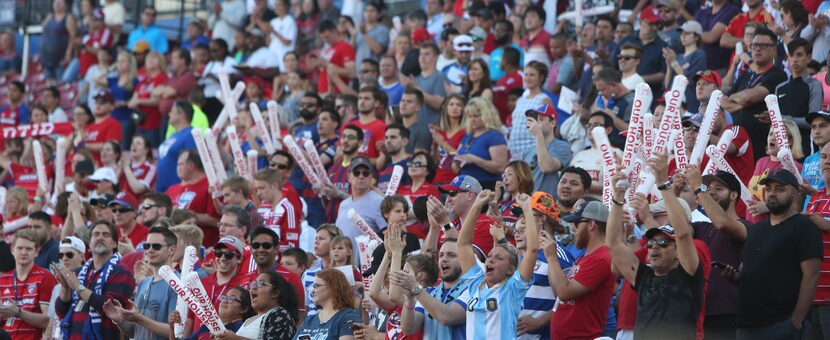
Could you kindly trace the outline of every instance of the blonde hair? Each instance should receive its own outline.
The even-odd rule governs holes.
[[[166,59],[161,53],[157,52],[151,52],[146,56],[145,63],[146,65],[146,59],[152,58],[156,58],[159,62],[159,69],[161,73],[166,73]]]
[[[344,236],[340,235],[342,236],[337,236],[331,240],[330,245],[330,250],[339,245],[343,245],[349,250],[349,254],[347,258],[347,265],[354,265],[354,260],[352,255],[354,250],[352,240],[348,237]],[[332,258],[332,265],[334,261]]]
[[[181,224],[169,228],[175,234],[178,239],[183,241],[187,245],[191,245],[198,249],[202,245],[204,236],[203,231],[195,225],[187,224]]]
[[[494,130],[501,131],[502,124],[497,111],[493,104],[481,97],[475,97],[468,102],[464,109],[464,113],[465,117],[470,114],[470,112],[474,110],[480,113],[483,122],[486,130]],[[465,126],[467,133],[472,133],[472,129],[470,125],[470,120],[467,118]]]
[[[134,81],[137,75],[137,65],[134,55],[125,50],[121,50],[123,51],[118,52],[116,59],[116,66],[118,62],[118,59],[123,57],[127,59],[130,65],[127,73],[119,76],[118,82],[118,86],[119,86],[128,90],[132,90],[134,86]]]
[[[13,187],[7,191],[6,196],[6,200],[11,197],[16,199],[20,202],[20,206],[18,211],[9,211],[9,206],[5,204],[3,214],[6,219],[10,218],[14,216],[21,216],[28,215],[27,211],[29,199],[29,195],[25,189],[21,187]]]
[[[786,129],[791,152],[794,159],[801,159],[804,157],[804,153],[803,148],[801,144],[802,140],[799,129],[794,121],[786,119],[783,122]],[[769,135],[774,137],[775,133],[774,129],[770,129]],[[769,155],[774,157],[778,155]]]

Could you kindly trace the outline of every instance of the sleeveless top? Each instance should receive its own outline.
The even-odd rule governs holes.
[[[60,63],[68,47],[69,41],[69,32],[66,26],[66,19],[71,14],[66,14],[59,22],[53,14],[43,29],[41,51],[41,62],[44,67],[57,67]]]

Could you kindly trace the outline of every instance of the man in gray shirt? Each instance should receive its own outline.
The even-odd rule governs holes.
[[[372,183],[376,177],[375,167],[369,159],[363,156],[359,156],[352,159],[349,166],[349,180],[351,192],[349,196],[344,200],[340,204],[336,221],[336,225],[342,230],[344,236],[351,238],[354,245],[356,244],[355,237],[365,234],[349,217],[348,210],[353,209],[369,226],[369,227],[379,234],[388,227],[386,221],[380,212],[380,206],[384,197],[373,189]],[[354,251],[355,259],[359,258],[357,253],[358,247],[354,246]]]
[[[418,119],[426,124],[438,124],[440,117],[440,107],[447,93],[445,87],[447,83],[445,75],[436,69],[437,58],[440,52],[437,46],[432,43],[428,43],[421,46],[420,51],[419,62],[421,69],[421,75],[414,79],[418,89],[421,90],[424,96],[424,104]]]
[[[535,186],[533,192],[539,191],[551,193],[556,193],[560,176],[559,171],[569,165],[573,156],[570,146],[567,142],[556,138],[554,133],[557,122],[556,111],[552,105],[543,105],[536,109],[527,111],[527,128],[535,140],[535,147],[526,151],[521,159],[531,166]]]
[[[424,99],[424,95],[420,90],[412,88],[407,88],[404,92],[400,104],[400,112],[402,119],[402,123],[409,131],[409,141],[406,147],[406,153],[412,154],[418,151],[430,152],[432,144],[432,136],[425,121],[419,119],[418,114],[422,111]]]
[[[352,43],[355,47],[356,61],[362,61],[369,58],[379,63],[381,57],[385,52],[389,44],[389,29],[381,23],[382,15],[382,5],[378,2],[370,1],[366,3],[364,11],[364,22],[359,25],[352,34],[353,39]],[[360,74],[355,73],[358,78]]]

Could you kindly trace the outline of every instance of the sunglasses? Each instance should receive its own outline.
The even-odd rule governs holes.
[[[619,59],[621,60],[628,61],[634,59],[639,59],[638,57],[634,56],[620,56]]]
[[[775,44],[761,43],[751,43],[750,45],[750,49],[761,49],[772,48],[776,46]]]
[[[265,242],[264,243],[256,242],[252,242],[250,245],[252,249],[256,250],[260,248],[261,247],[266,250],[272,249],[273,245],[274,244]]]
[[[162,249],[165,245],[158,243],[143,243],[143,246],[142,246],[145,251],[148,250],[152,249],[157,251]]]
[[[458,194],[461,193],[465,193],[470,191],[463,190],[460,190],[456,191],[449,192],[446,194],[450,197],[454,197]]]
[[[661,248],[667,248],[670,244],[672,241],[668,239],[664,238],[660,238],[662,239],[649,239],[647,242],[647,246],[649,249],[654,248],[655,244]]]
[[[414,161],[416,162],[410,162],[408,163],[408,167],[417,168],[422,168],[427,167],[427,164],[419,161]]]
[[[299,107],[315,107],[318,105],[315,103],[301,103],[300,102]]]
[[[687,127],[684,127],[683,130],[686,131],[692,131],[697,132],[701,129],[699,127],[691,126]]]
[[[58,253],[57,257],[59,258],[57,259],[62,259],[65,257],[68,259],[73,259],[74,257],[74,253],[70,252],[65,252],[67,253]]]
[[[240,299],[240,298],[237,297],[232,295],[220,295],[219,298],[220,302],[227,303],[235,302],[242,303]]]
[[[269,165],[271,167],[276,167],[277,169],[284,170],[288,169],[288,165],[286,164],[278,163],[274,162],[270,162]]]
[[[133,211],[133,209],[124,207],[122,208],[113,208],[111,209],[113,213],[122,213],[120,214],[127,213]]]
[[[139,210],[144,211],[148,210],[153,208],[160,207],[160,205],[146,204],[139,207]]]
[[[372,173],[370,170],[362,170],[356,169],[352,171],[352,175],[353,175],[356,177],[371,177]]]
[[[219,259],[223,257],[227,260],[231,260],[235,258],[236,256],[237,255],[232,252],[215,252],[216,259]]]

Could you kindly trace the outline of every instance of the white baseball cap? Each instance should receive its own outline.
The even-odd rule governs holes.
[[[468,35],[457,35],[453,40],[453,46],[456,52],[473,52],[474,50],[473,39]]]
[[[83,241],[76,237],[72,236],[68,236],[63,239],[60,244],[59,249],[73,249],[79,251],[83,255],[86,251],[86,247]]]
[[[108,167],[101,167],[96,170],[88,179],[95,182],[100,181],[108,181],[114,184],[118,184],[118,180],[114,170]]]

